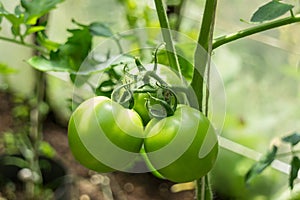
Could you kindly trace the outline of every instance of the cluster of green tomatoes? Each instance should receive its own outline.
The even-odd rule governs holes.
[[[151,172],[156,176],[176,182],[189,182],[200,178],[208,173],[214,165],[218,152],[217,136],[209,120],[203,113],[187,104],[182,104],[189,98],[180,89],[183,83],[180,77],[168,67],[157,64],[144,65],[137,61],[137,73],[127,70],[123,83],[117,86],[111,94],[111,98],[103,96],[96,96],[86,100],[78,106],[71,116],[68,127],[69,146],[74,156],[83,166],[101,173],[117,171],[134,172]],[[211,145],[204,145],[207,138],[215,140]],[[146,166],[146,169],[139,170],[139,166]],[[201,150],[207,153],[201,155]],[[179,92],[175,89],[179,87]]]

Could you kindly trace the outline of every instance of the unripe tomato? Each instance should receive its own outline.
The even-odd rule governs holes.
[[[146,107],[146,102],[148,97],[149,99],[149,95],[145,93],[137,93],[133,95],[134,99],[134,104],[133,108],[140,116],[142,120],[144,125],[145,125],[149,122],[151,118],[148,111]]]
[[[218,145],[215,132],[209,121],[201,112],[186,105],[179,105],[173,116],[167,117],[161,120],[153,119],[147,124],[145,131],[146,137],[144,143],[145,151],[151,163],[158,172],[163,176],[168,179],[175,182],[186,182],[198,179],[205,175],[212,169],[218,154]]]
[[[106,97],[98,96],[84,101],[73,113],[70,119],[68,127],[68,136],[70,148],[74,156],[81,164],[90,169],[100,172],[108,172],[116,170],[124,170],[131,164],[138,154],[143,143],[143,125],[140,116],[133,110],[126,109],[119,104]]]

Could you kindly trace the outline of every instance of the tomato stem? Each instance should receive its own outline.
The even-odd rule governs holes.
[[[27,47],[35,50],[38,51],[43,54],[48,54],[48,52],[46,51],[41,47],[40,46],[28,43],[25,43],[27,42],[21,40],[21,41],[14,39],[1,36],[0,35],[0,40],[1,40],[13,43]]]
[[[141,72],[146,71],[145,67],[143,66],[139,58],[137,57],[135,57],[135,63],[140,73]]]
[[[135,89],[134,88],[133,93],[156,93],[157,91],[157,89]]]
[[[197,96],[198,104],[200,112],[203,110],[204,84],[204,75],[206,71],[208,78],[209,76],[210,70],[210,58],[212,51],[213,32],[214,32],[215,17],[217,5],[217,0],[206,0],[204,12],[200,31],[198,39],[198,44],[195,51],[194,56],[194,72],[192,81],[191,85],[195,92]],[[197,193],[196,195],[198,200],[211,200],[212,198],[208,175],[206,175],[197,181]],[[205,107],[205,115],[209,114],[208,113],[208,104],[209,92],[210,91],[206,90]],[[207,81],[207,89],[209,84]]]
[[[163,43],[161,44],[155,49],[154,56],[154,64],[153,71],[156,72],[157,70],[158,60],[158,56],[157,56],[159,48],[164,45],[166,44]]]
[[[269,22],[265,23],[239,31],[238,32],[227,35],[222,36],[215,39],[214,40],[213,45],[213,49],[215,49],[227,43],[246,37],[257,33],[276,28],[290,24],[298,22],[300,22],[300,14],[296,15],[294,15]]]
[[[164,179],[165,179],[155,168],[150,161],[146,153],[144,146],[143,145],[140,151],[140,153],[147,165],[147,166],[153,175],[157,177],[157,178]]]
[[[179,73],[179,74],[182,79],[182,75],[178,59],[176,52],[175,46],[174,45],[169,23],[164,5],[162,0],[154,0],[156,8],[156,10],[160,24],[162,35],[163,39],[166,44],[166,51],[167,55],[170,65],[171,68],[176,69]]]

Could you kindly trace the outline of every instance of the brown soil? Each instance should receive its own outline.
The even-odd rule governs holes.
[[[113,197],[114,200],[194,200],[194,190],[189,190],[176,193],[171,192],[170,188],[174,183],[156,178],[151,173],[137,174],[132,174],[119,172],[104,174],[99,174],[88,170],[80,165],[73,157],[68,146],[67,133],[67,129],[58,125],[55,121],[51,114],[44,123],[44,132],[43,136],[46,141],[50,143],[57,153],[57,159],[64,165],[68,172],[69,184],[69,189],[70,199],[91,200],[112,200],[108,197]],[[2,133],[11,129],[13,125],[13,119],[11,113],[13,105],[9,94],[0,92],[0,138]],[[3,152],[3,148],[0,144],[0,152]],[[1,192],[0,194],[0,200],[1,198]]]

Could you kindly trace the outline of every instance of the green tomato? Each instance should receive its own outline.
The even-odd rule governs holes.
[[[149,95],[145,93],[137,93],[133,95],[134,97],[134,104],[133,108],[140,116],[142,120],[144,125],[145,125],[149,122],[151,118],[148,111],[146,107],[146,102],[148,97],[149,99]]]
[[[183,86],[185,85],[185,81],[182,82],[180,78],[177,73],[173,71],[170,67],[164,65],[158,64],[156,73],[158,76],[160,78],[166,83],[173,87],[179,86]],[[150,96],[146,93],[135,93],[134,96],[134,106],[133,108],[141,117],[145,126],[149,122],[151,118],[146,107],[146,99]],[[144,66],[147,70],[152,70],[154,64],[148,64]],[[179,99],[179,102],[183,98],[181,94],[176,94]],[[135,70],[130,71],[133,73],[138,73],[135,68]],[[152,83],[155,84],[157,83]]]
[[[144,143],[145,151],[149,160],[154,168],[165,178],[175,182],[189,182],[200,178],[208,173],[214,165],[218,152],[218,146],[216,134],[209,121],[201,112],[186,105],[179,105],[173,116],[168,117],[160,120],[156,119],[151,120],[146,127],[145,131],[146,137]]]
[[[98,96],[84,101],[74,112],[71,116],[68,127],[68,138],[70,148],[74,156],[81,164],[90,169],[100,172],[108,172],[116,170],[125,171],[129,167],[138,155],[143,143],[144,134],[143,125],[140,116],[135,111],[127,109],[106,97]]]

